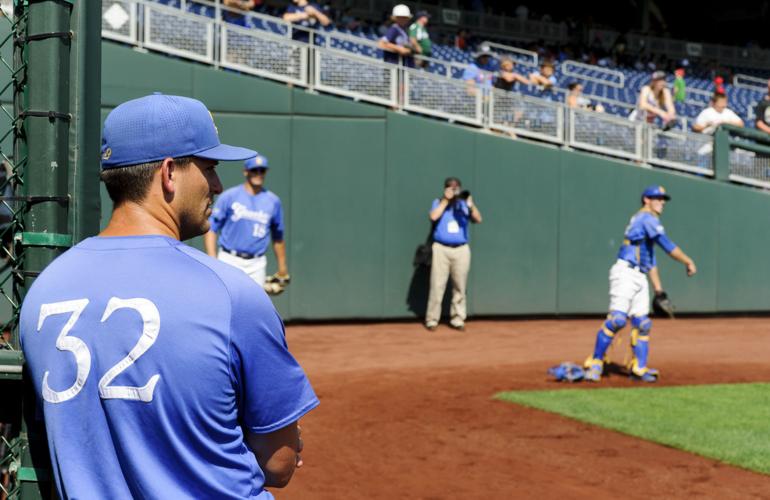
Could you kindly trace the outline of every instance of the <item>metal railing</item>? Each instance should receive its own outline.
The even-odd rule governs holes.
[[[646,158],[648,163],[707,176],[714,176],[713,153],[713,139],[712,135],[684,132],[665,132],[658,129],[648,128],[647,153]]]
[[[146,3],[143,10],[144,32],[144,47],[203,62],[212,62],[214,58],[214,20],[205,16],[185,13],[179,9],[158,4]]]
[[[579,109],[570,109],[568,114],[569,118],[568,125],[567,144],[573,148],[597,152],[613,156],[640,161],[644,160],[643,133],[645,125],[638,121],[629,120],[603,113]]]
[[[220,30],[220,45],[221,55],[218,62],[220,66],[256,75],[279,80],[304,86],[308,86],[308,66],[309,48],[307,44],[284,37],[237,26],[224,24]]]
[[[482,89],[475,87],[470,87],[462,80],[438,76],[422,71],[403,68],[404,82],[403,109],[415,112],[444,118],[453,121],[480,126],[483,119],[482,106],[483,98],[489,93]]]
[[[522,95],[517,93],[493,89],[490,97],[489,118],[489,127],[496,130],[500,130],[522,136],[560,144],[564,143],[564,116],[565,106],[559,103]]]
[[[254,15],[251,22],[258,27],[248,28],[225,21],[227,9],[221,8],[211,17],[143,0],[104,0],[102,11],[104,15],[103,34],[106,38],[256,75],[315,90],[513,135],[695,174],[770,188],[769,145],[767,150],[732,144],[732,160],[730,174],[722,174],[712,148],[713,136],[682,131],[662,131],[639,121],[584,109],[571,109],[559,101],[564,94],[563,89],[555,89],[550,99],[495,89],[471,88],[459,77],[465,66],[446,61],[427,59],[428,65],[421,70],[384,62],[376,42],[345,34],[295,28],[276,18]],[[633,109],[632,104],[587,94],[590,100],[628,110]]]
[[[394,107],[398,105],[398,75],[399,67],[395,65],[377,61],[341,50],[327,49],[316,49],[315,54],[313,88],[321,91]],[[451,81],[447,78],[438,77],[444,80]]]
[[[625,88],[625,75],[620,71],[600,67],[571,60],[566,60],[561,63],[561,70],[563,75],[573,77],[580,80],[589,81],[617,88]]]
[[[734,75],[733,80],[733,86],[754,91],[766,91],[768,79],[748,75],[740,73]]]
[[[498,53],[508,56],[518,64],[535,68],[539,67],[539,56],[537,52],[532,51],[490,41],[484,41],[483,44],[485,44]]]

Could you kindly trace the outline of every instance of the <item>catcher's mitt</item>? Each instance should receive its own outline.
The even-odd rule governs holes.
[[[559,365],[557,365],[548,369],[548,374],[553,376],[556,381],[579,382],[583,380],[586,371],[582,367],[570,362],[564,362]]]
[[[672,302],[664,291],[656,293],[652,304],[654,313],[657,315],[665,315],[674,320],[674,314],[675,308]]]
[[[264,286],[265,291],[270,295],[278,295],[282,293],[290,283],[290,275],[281,275],[276,273],[266,278]]]

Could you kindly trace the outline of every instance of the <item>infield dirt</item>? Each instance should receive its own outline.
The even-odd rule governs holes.
[[[468,499],[549,498],[592,499],[714,498],[727,499],[770,498],[770,477],[541,411],[491,399],[499,391],[518,389],[620,387],[638,384],[616,374],[597,384],[562,385],[548,380],[545,369],[562,361],[582,362],[591,349],[599,320],[470,321],[464,333],[442,326],[430,333],[417,324],[400,323],[293,326],[287,328],[289,347],[307,371],[322,404],[302,420],[305,468],[298,470],[288,489],[273,491],[278,499]],[[656,319],[651,338],[651,365],[662,370],[659,385],[675,385],[770,381],[770,318]],[[626,329],[621,346],[614,349],[613,357],[622,363],[628,339]]]

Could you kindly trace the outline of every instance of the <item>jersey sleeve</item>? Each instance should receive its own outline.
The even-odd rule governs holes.
[[[431,205],[431,209],[430,209],[429,213],[436,209],[439,205],[440,203],[439,199],[434,199]]]
[[[281,200],[277,198],[274,212],[272,217],[270,226],[271,230],[271,237],[274,242],[284,240],[284,226]]]
[[[657,243],[662,249],[668,253],[670,253],[678,246],[672,242],[665,234],[665,230],[660,221],[651,216],[644,219],[644,227],[646,236]]]
[[[255,282],[240,282],[240,289],[231,293],[232,308],[231,313],[230,366],[238,401],[239,419],[248,430],[255,433],[271,433],[296,421],[319,404],[318,400],[303,370],[288,350],[283,323],[268,297]]]
[[[218,197],[212,209],[212,213],[209,218],[210,226],[210,230],[218,233],[221,229],[228,215],[229,201],[229,197],[226,192]]]
[[[390,43],[394,43],[395,44],[398,37],[398,29],[393,25],[391,25],[387,30],[385,34],[382,38],[382,40]]]
[[[466,81],[469,80],[474,80],[477,76],[479,72],[478,68],[474,66],[468,66],[464,71],[462,77],[462,79]]]

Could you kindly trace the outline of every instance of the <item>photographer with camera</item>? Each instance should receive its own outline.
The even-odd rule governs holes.
[[[444,192],[442,198],[434,200],[429,216],[434,225],[429,296],[425,324],[426,329],[432,331],[437,328],[441,313],[441,306],[448,278],[452,278],[452,295],[450,313],[450,326],[458,330],[464,330],[466,315],[466,286],[471,256],[468,241],[468,230],[469,222],[482,223],[482,217],[469,191],[463,191],[460,180],[455,177],[448,177],[444,183]]]

